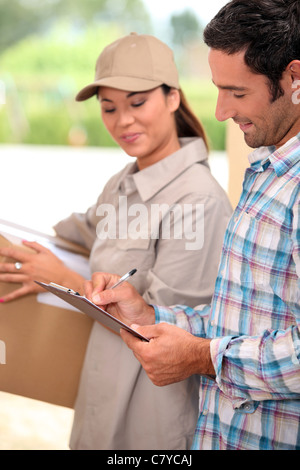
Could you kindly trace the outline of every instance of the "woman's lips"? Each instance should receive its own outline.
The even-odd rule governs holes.
[[[131,133],[129,134],[124,134],[121,136],[121,140],[126,143],[134,143],[140,136],[140,134],[138,133]]]

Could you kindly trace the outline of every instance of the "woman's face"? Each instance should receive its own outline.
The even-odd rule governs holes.
[[[174,114],[180,103],[179,91],[173,88],[166,97],[161,87],[145,92],[129,92],[107,87],[101,87],[98,92],[98,96],[101,107],[102,117],[104,123],[108,131],[121,148],[129,155],[137,157],[138,167],[141,169],[153,164],[171,154],[180,148],[179,140],[177,135]]]

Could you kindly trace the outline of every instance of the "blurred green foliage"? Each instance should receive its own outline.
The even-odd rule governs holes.
[[[147,10],[142,0],[34,0],[0,0],[0,53],[9,47],[23,39],[29,35],[36,34],[43,34],[53,27],[53,25],[62,20],[66,20],[77,27],[85,28],[92,23],[99,21],[112,21],[118,24],[125,24],[129,30],[140,25],[147,29],[151,27],[151,21]]]
[[[206,131],[211,149],[216,150],[225,150],[226,128],[226,123],[217,121],[215,117],[215,110],[217,99],[217,89],[213,84],[211,80],[186,79],[181,81],[181,86],[193,110],[201,121]]]
[[[90,25],[87,29],[66,21],[60,21],[48,34],[33,34],[5,50],[0,57],[0,79],[4,82],[6,90],[6,104],[0,107],[0,143],[11,143],[49,144],[53,145],[84,144],[94,146],[111,146],[115,145],[102,124],[99,106],[96,98],[78,104],[74,98],[79,90],[94,79],[95,61],[102,49],[114,40],[127,33],[120,25],[104,22]],[[216,99],[216,90],[210,81],[183,79],[181,85],[193,109],[203,123],[208,135],[213,150],[225,150],[225,125],[216,121],[214,114]]]
[[[192,11],[187,9],[180,13],[172,15],[170,21],[172,27],[173,33],[173,44],[182,46],[188,41],[202,37],[203,32],[203,28],[199,21]]]

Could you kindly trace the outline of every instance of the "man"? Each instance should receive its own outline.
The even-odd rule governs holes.
[[[108,306],[109,311],[134,327],[152,341],[142,342],[123,330],[121,334],[154,383],[160,386],[179,381],[193,374],[200,374],[199,416],[193,444],[193,449],[300,449],[300,105],[298,100],[300,80],[300,1],[294,0],[233,0],[222,9],[205,29],[204,40],[210,48],[209,59],[213,81],[219,92],[216,114],[218,120],[232,119],[239,125],[248,145],[256,149],[249,157],[251,166],[246,172],[241,198],[227,229],[212,305],[193,308],[179,306],[168,308],[147,306],[129,285],[114,289],[108,289],[117,280],[116,276],[105,274],[95,275],[93,282],[87,285],[86,292],[97,303]]]

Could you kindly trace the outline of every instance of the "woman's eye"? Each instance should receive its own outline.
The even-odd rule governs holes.
[[[135,103],[132,104],[133,107],[139,107],[143,105],[146,101],[147,100],[142,100],[142,101]]]
[[[111,109],[105,109],[103,110],[105,114],[106,113],[112,113],[116,110],[113,108]]]

